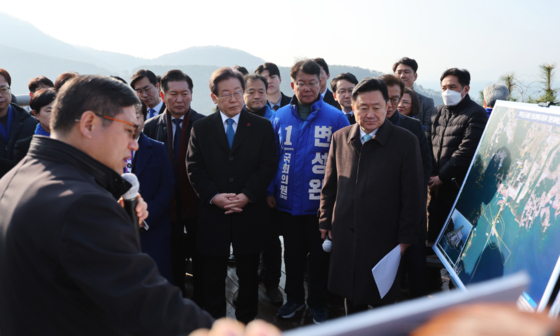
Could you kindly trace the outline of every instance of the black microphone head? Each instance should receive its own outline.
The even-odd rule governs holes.
[[[122,197],[126,200],[133,200],[137,197],[139,189],[139,183],[138,179],[135,174],[129,173],[125,173],[121,175],[121,177],[132,185],[132,186]]]

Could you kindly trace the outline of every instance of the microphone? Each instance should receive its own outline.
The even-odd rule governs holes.
[[[332,243],[327,236],[324,241],[322,245],[323,250],[326,252],[331,252],[332,248]]]
[[[129,173],[125,173],[120,176],[133,186],[122,196],[124,200],[124,208],[125,210],[131,218],[134,225],[137,227],[139,222],[138,217],[136,211],[137,201],[137,197],[139,189],[139,182],[135,174]]]

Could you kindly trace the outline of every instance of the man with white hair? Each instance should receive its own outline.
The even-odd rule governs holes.
[[[506,85],[502,84],[491,84],[485,88],[483,92],[484,100],[484,107],[486,111],[489,119],[495,104],[497,100],[501,100],[508,101],[510,93]]]

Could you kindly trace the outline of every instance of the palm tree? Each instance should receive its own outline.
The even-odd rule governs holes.
[[[555,102],[557,99],[556,94],[558,89],[552,89],[552,83],[554,82],[556,63],[552,64],[545,64],[547,63],[539,65],[540,71],[539,76],[542,82],[540,82],[543,86],[543,91],[544,93],[539,99],[540,102],[548,102],[546,101]]]
[[[512,73],[507,73],[501,76],[500,79],[507,87],[509,91],[509,95],[508,100],[512,100],[512,96],[513,90],[517,89],[518,84],[518,80],[515,74],[515,72],[510,72]]]

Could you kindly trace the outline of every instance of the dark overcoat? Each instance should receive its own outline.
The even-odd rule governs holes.
[[[132,167],[132,171],[137,177],[140,184],[140,188],[139,192],[142,196],[144,200],[148,204],[149,216],[146,220],[150,229],[140,234],[142,251],[150,255],[156,263],[161,274],[171,283],[173,283],[171,264],[171,247],[170,243],[171,235],[171,224],[169,216],[169,205],[173,195],[174,189],[175,181],[171,164],[168,158],[168,154],[164,144],[148,137],[142,132],[138,140],[139,147],[134,157],[134,162]]]
[[[235,253],[248,254],[261,252],[271,232],[269,210],[267,202],[267,189],[276,171],[277,165],[276,144],[275,135],[270,121],[242,109],[231,149],[230,149],[220,112],[216,112],[209,116],[193,123],[186,161],[189,179],[200,200],[199,215],[197,225],[197,248],[202,254],[217,256],[229,256],[231,243]],[[210,203],[213,197],[220,193],[244,193],[251,201],[244,207],[242,212],[225,215],[225,211]]]
[[[374,138],[362,145],[360,138],[360,130],[358,124],[343,128],[334,134],[327,163],[324,185],[322,190],[320,210],[320,229],[332,230],[332,248],[329,273],[328,289],[332,292],[353,301],[355,305],[366,304],[373,304],[380,301],[380,296],[372,274],[372,268],[388,253],[399,244],[413,244],[418,241],[421,228],[421,217],[425,207],[423,203],[425,190],[422,181],[422,162],[417,138],[407,130],[393,125],[387,119],[378,130]],[[400,280],[398,276],[386,299],[396,299],[400,288]]]
[[[39,136],[33,139],[28,153],[0,182],[0,335],[170,335],[187,334],[199,328],[209,328],[214,320],[190,300],[183,300],[180,290],[166,281],[160,274],[154,261],[141,251],[137,225],[132,223],[125,210],[117,203],[117,199],[131,187],[113,170],[73,146],[51,138]]]

